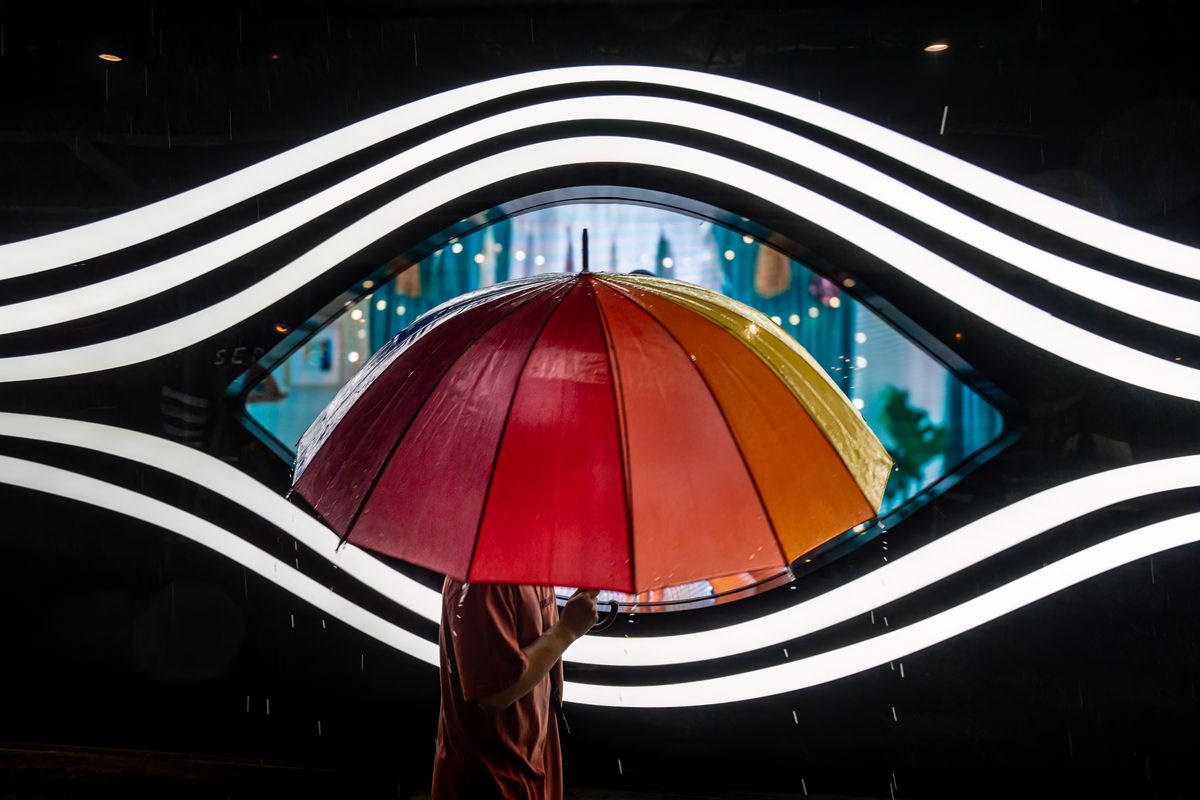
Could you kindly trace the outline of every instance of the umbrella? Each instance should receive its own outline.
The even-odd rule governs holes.
[[[714,292],[663,277],[584,272],[511,280],[458,298],[428,312],[374,355],[317,418],[299,442],[293,489],[346,541],[468,581],[579,586],[631,592],[788,564],[877,513],[891,465],[888,454],[838,387],[795,341],[763,314]]]

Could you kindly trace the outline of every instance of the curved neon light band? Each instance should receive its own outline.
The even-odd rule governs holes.
[[[511,76],[463,87],[410,103],[329,134],[210,183],[140,209],[58,233],[0,246],[0,279],[39,272],[119,250],[185,226],[345,156],[433,120],[509,94],[544,87],[596,81],[630,82],[688,89],[768,109],[843,136],[1048,229],[1134,262],[1200,280],[1200,250],[1126,226],[1059,201],[878,125],[808,99],[736,79],[676,69],[636,66],[596,66],[548,70]]]
[[[265,486],[227,463],[170,440],[122,428],[70,419],[0,412],[0,435],[68,445],[106,453],[164,471],[213,490],[283,530],[315,553],[390,600],[435,623],[439,622],[441,610],[440,594],[429,589],[349,543],[338,549],[339,536]]]
[[[1061,484],[1001,508],[867,574],[820,595],[777,612],[715,630],[658,637],[619,639],[586,637],[576,642],[570,653],[572,661],[597,665],[646,666],[684,663],[729,656],[786,643],[853,618],[897,600],[1041,534],[1104,507],[1154,493],[1200,486],[1200,455],[1166,459],[1114,469]],[[780,638],[785,630],[793,639]]]
[[[643,96],[597,96],[549,102],[506,112],[458,128],[390,158],[265,219],[164,261],[83,287],[0,307],[0,334],[53,325],[99,313],[142,300],[206,274],[294,230],[341,205],[421,165],[504,133],[561,122],[587,120],[623,120],[669,125],[733,136],[740,142],[784,158],[871,197],[942,232],[1076,294],[1144,320],[1193,335],[1200,335],[1200,302],[1138,284],[1065,259],[996,230],[852,158],[800,136],[746,116],[685,101]]]
[[[1147,526],[1078,552],[965,603],[877,637],[778,666],[706,680],[662,685],[620,686],[566,682],[563,697],[567,702],[622,707],[679,707],[733,702],[790,692],[835,680],[915,653],[1117,566],[1166,550],[1200,540],[1200,512]],[[0,455],[0,482],[65,497],[136,518],[179,534],[228,557],[334,617],[384,643],[434,666],[438,663],[436,645],[353,604],[293,568],[212,523],[154,499],[90,477],[30,461]]]
[[[829,682],[918,652],[1111,569],[1166,550],[1200,541],[1200,512],[1142,527],[1075,553],[955,607],[867,640],[776,666],[706,680],[667,684],[628,686],[570,683],[564,688],[564,700],[581,704],[626,707],[674,707],[718,704],[772,696]]]
[[[0,359],[0,383],[94,372],[148,360],[199,342],[260,311],[405,222],[467,192],[518,175],[550,167],[599,162],[634,163],[695,174],[740,187],[799,216],[808,219],[874,255],[949,300],[1035,346],[1094,371],[1151,390],[1191,400],[1200,400],[1200,371],[1151,356],[1067,323],[997,288],[877,222],[798,185],[730,159],[685,146],[628,137],[583,137],[536,143],[491,156],[437,177],[365,216],[254,285],[210,307],[152,329],[98,344],[41,354]]]
[[[174,532],[233,560],[334,617],[382,642],[435,666],[439,663],[437,645],[373,614],[331,591],[303,573],[235,535],[201,518],[163,502],[91,477],[27,460],[0,456],[0,482],[61,496],[126,515]]]
[[[632,638],[583,637],[566,654],[569,662],[617,666],[654,666],[725,657],[789,642],[892,602],[1058,526],[1112,504],[1155,493],[1200,485],[1200,454],[1144,463],[1091,475],[1043,491],[998,510],[856,580],[787,609],[716,630],[660,637]],[[121,428],[76,420],[0,412],[0,435],[69,445],[103,452],[160,469],[216,491],[283,530],[366,585],[436,624],[440,616],[440,595],[387,566],[349,543],[336,552],[337,536],[264,485],[218,459],[169,440]]]

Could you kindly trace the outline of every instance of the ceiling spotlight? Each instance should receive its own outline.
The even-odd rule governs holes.
[[[949,45],[943,42],[928,44],[923,51],[930,53],[942,52],[949,49]]]
[[[105,61],[112,62],[120,62],[123,60],[120,56],[113,54],[106,53],[98,54],[98,58]]]

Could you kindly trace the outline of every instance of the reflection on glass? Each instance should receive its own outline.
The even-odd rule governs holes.
[[[795,338],[830,372],[892,454],[897,464],[880,515],[899,507],[1001,434],[1001,414],[941,364],[830,281],[743,233],[666,210],[625,203],[557,205],[504,220],[453,241],[385,283],[362,282],[363,296],[273,370],[248,396],[247,412],[281,442],[292,448],[314,418],[370,355],[426,311],[453,297],[493,283],[550,271],[576,271],[581,268],[580,234],[587,227],[590,239],[590,268],[594,271],[641,272],[687,281],[721,292],[760,310]],[[639,600],[643,603],[700,599],[761,582],[771,575],[750,573],[661,590]]]

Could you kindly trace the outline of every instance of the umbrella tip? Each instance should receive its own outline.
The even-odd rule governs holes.
[[[588,235],[588,231],[585,227],[582,232],[582,273],[589,273]]]

